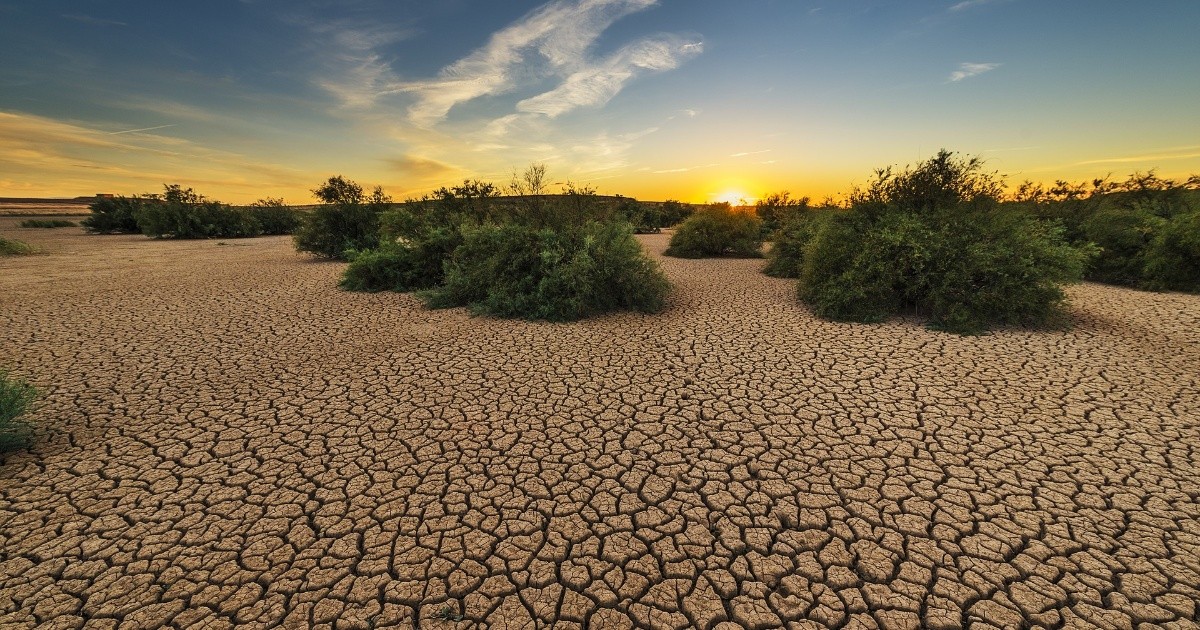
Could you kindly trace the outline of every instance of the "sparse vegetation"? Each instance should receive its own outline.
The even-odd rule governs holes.
[[[141,230],[145,235],[157,238],[165,237],[183,239],[225,238],[253,237],[261,234],[261,225],[248,209],[231,206],[206,198],[192,189],[173,184],[164,186],[164,193],[160,196],[146,197],[134,212],[134,217]]]
[[[770,276],[786,278],[799,278],[803,265],[805,248],[827,220],[839,210],[831,207],[813,208],[806,205],[796,207],[779,220],[778,227],[772,234],[772,243],[767,255],[768,262],[762,271]]]
[[[296,249],[321,257],[347,261],[354,253],[377,248],[380,243],[380,215],[392,201],[378,185],[370,195],[365,195],[361,186],[339,175],[330,178],[312,192],[323,204],[306,215],[294,236]]]
[[[78,225],[74,222],[69,220],[55,219],[25,219],[19,225],[23,228],[37,228],[48,229],[68,227],[74,227]]]
[[[1099,249],[1096,258],[1085,274],[1086,279],[1150,290],[1171,290],[1200,292],[1200,177],[1194,176],[1184,183],[1162,178],[1151,171],[1147,173],[1135,173],[1123,182],[1111,182],[1106,178],[1093,180],[1090,184],[1072,184],[1061,180],[1048,190],[1027,181],[1018,188],[1012,207],[1039,217],[1061,222],[1069,241],[1076,244],[1094,243]]]
[[[1044,325],[1054,320],[1065,299],[1060,284],[1078,281],[1095,248],[1067,244],[1062,227],[1025,214],[1000,211],[1000,180],[993,174],[984,172],[979,159],[961,159],[944,150],[929,160],[905,171],[879,170],[867,189],[852,194],[848,211],[825,218],[801,252],[799,296],[821,316],[839,320],[876,321],[901,312],[915,312],[929,317],[930,326],[964,334],[979,333],[994,325]]]
[[[254,202],[247,207],[250,216],[258,225],[261,235],[284,235],[293,234],[300,226],[303,217],[299,212],[285,204],[284,199],[267,197]]]
[[[0,452],[7,451],[26,446],[30,439],[32,428],[24,417],[30,410],[38,394],[37,390],[23,379],[13,376],[6,370],[0,368]]]
[[[135,212],[142,206],[143,198],[136,196],[130,197],[118,196],[116,197],[97,197],[89,206],[92,215],[82,221],[82,225],[88,232],[103,234],[132,233],[141,233],[140,228],[135,217]]]
[[[729,256],[734,257],[760,257],[762,242],[762,221],[752,214],[733,209],[728,203],[715,203],[698,210],[678,226],[670,241],[666,255],[684,258],[695,258]]]
[[[35,249],[31,246],[21,241],[0,236],[0,256],[5,256],[26,255],[34,253]]]
[[[381,245],[373,250],[350,252],[352,260],[340,283],[344,289],[367,291],[428,289],[422,295],[432,307],[469,306],[474,312],[506,317],[555,320],[572,320],[614,310],[658,311],[662,308],[669,285],[659,269],[644,253],[625,219],[629,200],[618,199],[616,205],[601,203],[594,190],[568,185],[569,191],[560,197],[534,196],[500,199],[495,185],[469,179],[460,186],[441,189],[425,199],[408,202],[381,216]],[[526,173],[532,188],[545,172]]]

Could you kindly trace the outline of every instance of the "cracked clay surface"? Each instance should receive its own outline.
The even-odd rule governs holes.
[[[12,228],[17,219],[0,219],[5,234],[43,247],[45,255],[0,259],[0,363],[30,377],[44,392],[34,449],[0,458],[0,628],[808,628],[1017,628],[1022,627],[1195,628],[1200,586],[1200,297],[1087,285],[1070,289],[1076,323],[1071,331],[1003,331],[974,339],[929,331],[913,320],[864,325],[819,321],[794,299],[794,283],[760,275],[761,260],[660,260],[677,290],[662,315],[620,314],[568,325],[475,318],[460,310],[427,311],[411,295],[344,293],[335,288],[342,264],[311,262],[283,238],[181,242]],[[668,236],[639,237],[657,258]]]

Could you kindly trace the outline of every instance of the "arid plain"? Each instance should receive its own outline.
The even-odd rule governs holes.
[[[1147,293],[1086,283],[1070,290],[1074,327],[1056,331],[1002,331],[975,338],[928,331],[915,319],[868,325],[818,321],[794,297],[794,282],[764,277],[760,261],[662,259],[666,236],[641,237],[676,287],[661,315],[620,314],[568,325],[471,317],[464,310],[428,311],[412,295],[346,293],[335,288],[343,264],[314,262],[281,237],[223,241],[158,241],[139,236],[85,236],[80,229],[18,230],[16,218],[0,218],[0,232],[43,248],[45,254],[0,259],[0,363],[30,377],[43,390],[34,449],[5,456],[0,464],[0,628],[318,627],[353,628],[687,628],[1195,627],[1200,593],[1200,296]]]

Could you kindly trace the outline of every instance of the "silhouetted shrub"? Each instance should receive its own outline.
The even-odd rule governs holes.
[[[444,284],[423,294],[428,304],[435,308],[467,306],[474,312],[498,316],[565,321],[617,310],[656,312],[662,309],[669,287],[666,278],[633,237],[631,225],[613,221],[603,223],[593,222],[558,229],[544,228],[513,222],[500,225],[463,226],[464,240],[446,263]]]
[[[668,200],[661,203],[659,207],[661,218],[662,227],[671,227],[681,223],[693,214],[694,210],[692,206],[676,200]]]
[[[876,321],[907,310],[928,316],[932,327],[968,334],[981,332],[994,325],[1041,325],[1053,321],[1065,300],[1060,284],[1078,281],[1095,248],[1070,246],[1064,239],[1062,227],[1022,213],[999,210],[999,187],[992,175],[982,172],[979,160],[961,160],[944,151],[915,168],[894,174],[890,169],[878,171],[868,190],[853,193],[850,210],[825,218],[804,249],[798,293],[818,315],[838,320]]]
[[[30,438],[32,427],[22,418],[30,409],[37,396],[37,390],[24,380],[10,375],[6,370],[0,369],[0,451],[6,451],[25,446]]]
[[[364,196],[361,186],[340,176],[334,176],[312,192],[323,204],[307,214],[294,236],[296,250],[327,258],[346,260],[349,252],[360,252],[378,247],[380,240],[379,217],[391,201],[380,187],[376,187],[371,196]]]
[[[89,206],[92,215],[82,221],[82,225],[88,232],[105,234],[122,233],[141,233],[135,214],[145,200],[137,196],[131,197],[118,196],[116,197],[97,197]]]
[[[697,211],[676,228],[665,254],[671,256],[685,258],[694,258],[728,256],[741,257],[759,257],[762,244],[761,221],[751,214],[734,210],[727,202],[710,205]]]
[[[0,236],[0,256],[26,255],[34,253],[35,249],[31,246],[21,241]]]
[[[251,218],[257,222],[263,235],[284,235],[293,234],[301,224],[302,216],[298,211],[286,205],[282,199],[272,198],[263,198],[249,205],[247,210]]]
[[[190,188],[183,189],[179,184],[164,185],[163,196],[145,200],[135,212],[134,216],[143,234],[157,238],[167,237],[181,239],[228,238],[251,237],[261,234],[261,226],[248,209],[234,207],[207,199]]]
[[[25,219],[19,225],[23,228],[37,228],[48,229],[68,227],[74,227],[78,224],[72,221],[59,219]]]
[[[778,193],[773,193],[758,201],[755,206],[755,213],[762,223],[762,233],[765,239],[772,239],[775,232],[788,222],[793,215],[809,210],[810,197],[803,197],[799,199],[792,199],[789,192],[785,191]]]

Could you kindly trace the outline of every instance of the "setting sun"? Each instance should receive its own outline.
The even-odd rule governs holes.
[[[752,205],[757,198],[747,193],[743,190],[735,189],[728,189],[712,197],[711,201],[717,203],[726,202],[733,206]]]

